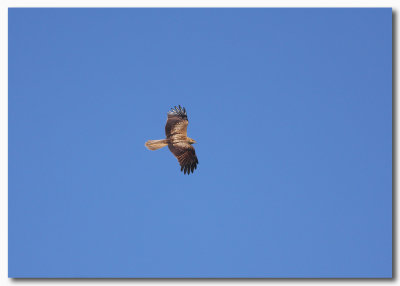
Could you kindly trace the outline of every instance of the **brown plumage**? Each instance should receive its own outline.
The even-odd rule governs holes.
[[[156,140],[148,140],[144,145],[150,150],[155,150],[159,149],[168,145],[169,149],[178,160],[179,163],[184,174],[188,174],[192,173],[197,168],[198,160],[192,145],[197,142],[187,136],[187,132],[188,120],[186,110],[180,106],[172,108],[168,113],[167,122],[165,127],[166,139]]]

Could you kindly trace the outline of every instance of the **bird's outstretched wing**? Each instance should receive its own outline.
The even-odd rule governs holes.
[[[185,108],[182,108],[180,105],[171,109],[168,113],[168,117],[167,122],[165,128],[166,136],[169,142],[168,146],[170,150],[178,160],[179,163],[184,174],[188,174],[192,173],[197,168],[198,160],[196,155],[195,150],[192,145],[187,142],[188,138],[187,137],[188,117]]]
[[[181,172],[182,170],[186,174],[194,173],[192,172],[197,168],[198,160],[198,159],[195,153],[195,150],[192,145],[189,144],[185,142],[178,142],[173,144],[169,144],[169,148],[170,150],[178,160],[179,163],[181,167]]]
[[[188,120],[186,110],[179,105],[178,107],[171,108],[171,111],[168,112],[168,116],[167,121],[165,128],[165,131],[167,139],[169,139],[172,137],[178,139],[185,139],[187,136],[187,132]]]

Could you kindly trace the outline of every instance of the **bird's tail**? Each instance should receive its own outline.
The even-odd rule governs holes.
[[[168,145],[168,140],[166,139],[162,139],[160,140],[148,140],[145,144],[146,147],[150,150],[157,150]]]

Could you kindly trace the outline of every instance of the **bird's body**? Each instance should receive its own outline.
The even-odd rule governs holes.
[[[168,146],[169,149],[174,155],[177,158],[183,172],[189,174],[197,168],[198,160],[192,145],[197,142],[187,136],[187,132],[188,120],[186,110],[179,105],[178,107],[175,106],[168,114],[167,122],[165,127],[166,139],[156,140],[148,140],[144,145],[150,150],[156,150],[166,146]]]

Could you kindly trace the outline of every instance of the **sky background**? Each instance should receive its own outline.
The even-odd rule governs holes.
[[[9,9],[9,277],[391,277],[392,273],[392,9]],[[168,110],[178,104],[186,107],[189,119],[188,135],[198,142],[194,146],[200,162],[195,173],[189,176],[182,174],[177,161],[167,148],[156,151],[148,151],[143,145],[147,139],[162,139]]]

